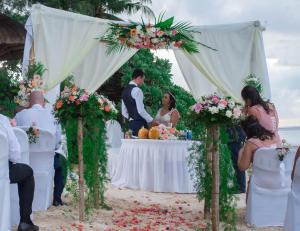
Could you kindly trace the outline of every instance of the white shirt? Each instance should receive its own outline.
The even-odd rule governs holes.
[[[136,87],[132,89],[131,96],[135,99],[138,113],[143,118],[149,123],[153,121],[153,119],[147,112],[144,107],[144,101],[143,103],[144,97],[142,90],[138,87]],[[126,118],[130,120],[129,116],[128,111],[122,99],[122,115]],[[138,85],[134,82],[132,81],[128,84],[131,84],[136,86]]]
[[[47,108],[45,108],[38,104],[34,104],[31,108],[22,110],[21,112],[17,113],[15,117],[17,124],[17,126],[26,126],[30,127],[34,123],[36,127],[46,130],[50,132],[55,136],[56,140],[56,149],[59,148],[61,140],[61,130],[59,125],[57,121],[54,117],[51,110]]]
[[[0,129],[6,134],[8,142],[9,150],[9,155],[8,157],[10,161],[16,163],[21,160],[21,156],[20,145],[15,134],[11,125],[8,118],[0,114]]]

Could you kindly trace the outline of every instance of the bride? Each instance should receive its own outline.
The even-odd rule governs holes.
[[[168,127],[176,127],[176,125],[178,122],[180,118],[180,115],[177,109],[176,108],[176,101],[175,97],[172,93],[168,92],[164,94],[162,101],[162,105],[163,107],[159,109],[153,123],[154,126],[162,124]]]

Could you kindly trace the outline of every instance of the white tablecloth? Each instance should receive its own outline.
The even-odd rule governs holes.
[[[192,193],[195,192],[188,168],[187,158],[189,154],[189,149],[192,145],[192,141],[170,140],[152,140],[132,139],[122,140],[122,144],[116,170],[112,178],[112,184],[119,187],[124,187],[145,190],[145,191],[160,192]]]

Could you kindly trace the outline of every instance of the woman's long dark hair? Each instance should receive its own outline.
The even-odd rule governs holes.
[[[246,100],[250,100],[251,102],[251,106],[260,105],[264,108],[267,113],[269,114],[271,110],[269,104],[270,104],[269,101],[264,101],[255,87],[249,86],[247,86],[243,88],[241,94],[242,98],[246,101]]]
[[[248,116],[246,119],[241,122],[241,125],[247,137],[247,139],[254,138],[256,138],[262,140],[271,139],[274,137],[274,133],[273,133],[270,131],[261,126],[258,121],[254,116]]]
[[[174,95],[170,92],[165,93],[169,95],[170,102],[169,105],[169,111],[171,111],[171,110],[176,108],[176,99]]]

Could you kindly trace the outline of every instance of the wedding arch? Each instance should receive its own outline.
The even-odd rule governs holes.
[[[75,84],[82,89],[86,89],[89,93],[93,93],[128,60],[136,53],[139,49],[126,49],[119,53],[113,53],[107,54],[107,47],[105,43],[99,42],[99,38],[103,36],[112,23],[123,23],[86,16],[47,7],[39,4],[32,6],[31,14],[25,26],[27,31],[23,61],[23,71],[25,72],[32,58],[44,65],[47,69],[43,77],[47,93],[48,100],[53,104],[59,92],[59,84],[72,74],[75,80]],[[240,101],[240,90],[243,86],[244,78],[251,73],[259,76],[262,83],[265,97],[270,98],[270,87],[262,36],[263,29],[258,21],[225,25],[207,26],[195,26],[193,35],[195,40],[216,49],[217,51],[199,45],[197,53],[190,53],[178,48],[173,49],[178,65],[193,96],[197,99],[204,95],[216,92],[232,97],[235,101]],[[218,132],[216,128],[211,134],[218,140]],[[219,152],[217,148],[213,151],[213,155]]]

